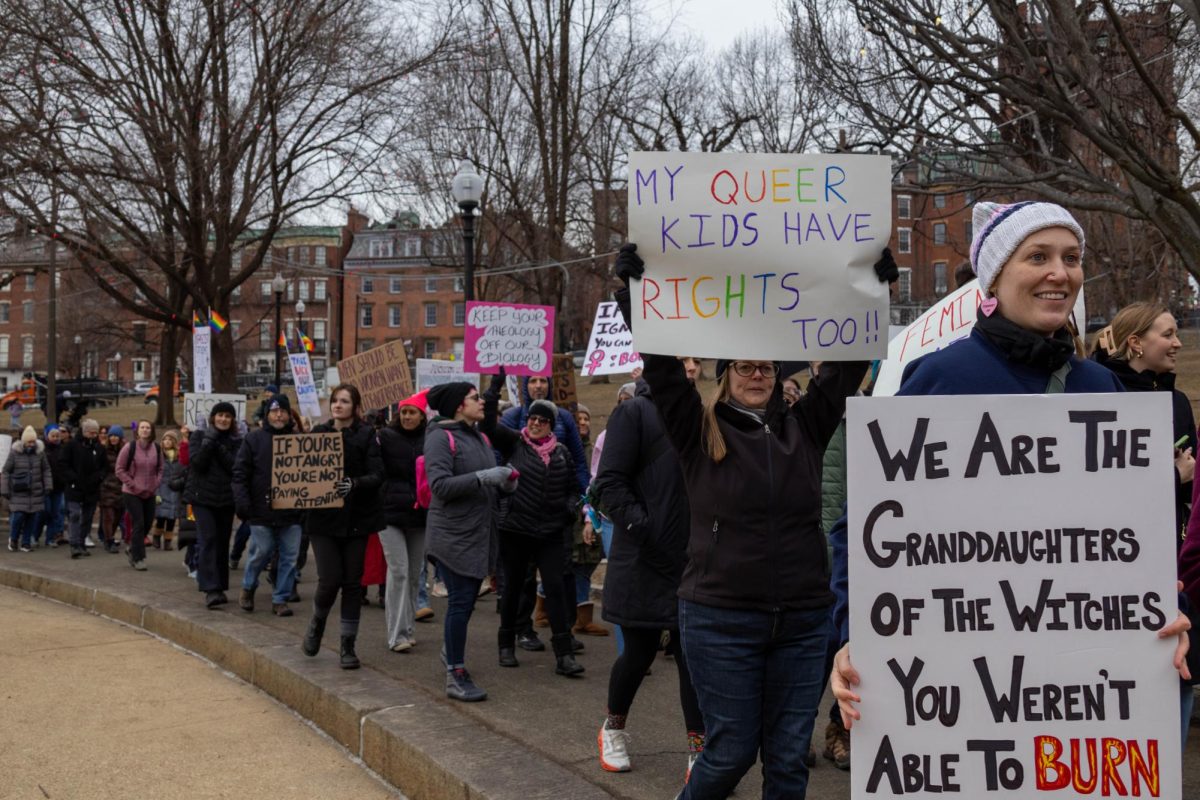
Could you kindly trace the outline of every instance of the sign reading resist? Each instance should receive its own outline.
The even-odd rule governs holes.
[[[185,423],[194,429],[205,427],[213,407],[220,402],[229,402],[235,407],[237,420],[245,422],[246,416],[247,400],[245,395],[239,394],[225,394],[197,393],[184,394],[184,417]]]
[[[482,302],[471,301],[466,304],[466,320],[464,364],[465,371],[486,374],[496,374],[502,366],[509,375],[528,376],[550,376],[554,333],[554,310],[552,306]]]
[[[862,718],[853,728],[852,798],[1019,798],[1109,796],[1181,797],[1179,679],[1172,665],[1175,639],[1158,639],[1155,633],[1176,618],[1172,420],[1169,396],[1157,393],[1081,395],[857,398],[848,403],[849,563],[851,660],[861,676]]]
[[[272,437],[272,460],[271,505],[272,509],[294,509],[333,508],[343,507],[343,499],[336,495],[335,482],[342,477],[344,469],[343,441],[341,432],[277,435]]]

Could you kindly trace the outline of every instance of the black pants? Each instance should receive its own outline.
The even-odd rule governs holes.
[[[149,535],[154,522],[155,497],[142,498],[126,493],[121,493],[125,508],[131,519],[130,543],[129,548],[134,561],[144,560],[146,556],[145,543],[145,537]]]
[[[545,601],[552,631],[555,635],[569,634],[570,628],[566,611],[567,600],[564,596],[562,546],[560,541],[506,532],[502,533],[501,558],[507,588],[503,595],[501,605],[501,629],[515,632],[517,628],[518,610],[522,606],[523,592],[514,590],[524,586],[531,563],[540,571],[546,597]]]
[[[210,507],[193,504],[193,512],[196,519],[197,533],[197,561],[196,566],[199,591],[206,593],[210,592],[227,591],[229,587],[229,551],[234,513],[234,507]]]
[[[660,642],[662,629],[620,627],[624,642],[624,651],[614,663],[611,671],[608,694],[608,713],[616,715],[627,715],[648,668],[652,666]],[[674,658],[678,670],[680,701],[687,732],[704,732],[704,724],[690,676],[682,647],[675,646]],[[679,629],[675,628],[669,631],[673,642],[679,643]]]
[[[317,587],[313,597],[316,616],[327,617],[341,590],[340,618],[343,636],[357,634],[357,626],[360,615],[363,590],[361,583],[368,537],[364,536],[315,536],[311,538],[317,569]]]

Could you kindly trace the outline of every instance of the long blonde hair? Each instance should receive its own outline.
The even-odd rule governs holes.
[[[1129,361],[1134,357],[1128,341],[1131,336],[1144,336],[1161,315],[1172,313],[1164,304],[1149,302],[1135,302],[1121,309],[1114,317],[1111,324],[1114,351],[1108,354],[1110,358]]]
[[[727,401],[730,397],[730,389],[729,378],[730,368],[727,367],[718,379],[716,390],[708,402],[704,404],[704,408],[702,420],[702,449],[716,463],[721,463],[727,454],[727,445],[719,427],[716,412],[717,403]]]

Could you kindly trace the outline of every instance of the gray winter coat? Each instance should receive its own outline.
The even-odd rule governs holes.
[[[495,453],[475,428],[464,423],[443,421],[429,426],[424,441],[425,470],[432,495],[426,526],[427,553],[456,574],[482,580],[488,575],[496,553],[495,512],[496,489],[481,486],[474,472],[496,466]],[[454,436],[455,450],[451,453],[448,432]]]
[[[44,498],[47,491],[51,490],[53,483],[51,468],[45,453],[45,447],[43,441],[36,441],[34,450],[29,451],[18,441],[14,444],[0,475],[0,494],[8,499],[10,510],[16,512],[42,512],[44,505]],[[31,490],[27,492],[12,492],[12,477],[28,472],[31,476]]]
[[[180,463],[177,450],[175,460],[167,458],[165,452],[163,459],[163,474],[156,493],[161,501],[157,506],[155,512],[156,518],[165,519],[177,519],[183,516],[182,492],[171,488],[172,482],[185,477],[186,468]]]

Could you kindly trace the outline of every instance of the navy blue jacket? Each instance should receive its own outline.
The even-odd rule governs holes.
[[[280,527],[301,523],[303,512],[296,509],[271,509],[271,487],[273,438],[278,435],[290,435],[296,433],[291,423],[281,430],[276,430],[267,423],[261,428],[253,430],[246,436],[235,458],[232,474],[232,488],[237,516],[253,525]]]

